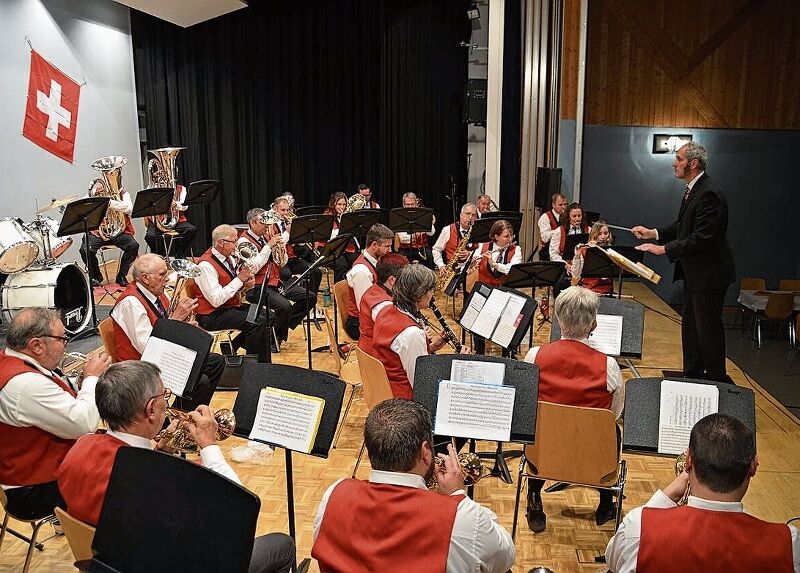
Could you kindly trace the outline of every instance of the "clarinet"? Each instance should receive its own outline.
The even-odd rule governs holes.
[[[435,304],[433,297],[430,302],[429,307],[440,324],[449,344],[453,347],[456,353],[461,353],[462,349],[462,346],[458,338],[447,323],[444,317]]]

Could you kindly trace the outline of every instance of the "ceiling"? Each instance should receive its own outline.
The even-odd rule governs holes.
[[[167,21],[182,27],[188,27],[240,9],[247,6],[247,0],[115,0],[119,3]]]

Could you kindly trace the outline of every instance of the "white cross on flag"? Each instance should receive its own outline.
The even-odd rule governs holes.
[[[69,162],[73,161],[80,91],[80,85],[48,62],[35,52],[31,50],[31,67],[23,131],[23,135],[44,149]]]

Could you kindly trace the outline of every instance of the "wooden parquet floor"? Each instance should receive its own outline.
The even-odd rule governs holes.
[[[544,504],[548,518],[547,531],[536,536],[526,528],[523,509],[516,540],[517,558],[513,571],[524,572],[537,565],[544,565],[559,573],[577,572],[590,573],[605,571],[605,567],[594,562],[595,557],[602,554],[613,531],[613,524],[595,527],[593,515],[597,500],[597,491],[584,488],[570,488],[562,492],[544,495]],[[800,423],[758,386],[752,383],[729,361],[729,372],[738,385],[752,387],[756,393],[757,437],[761,464],[744,502],[750,512],[764,519],[783,522],[800,514],[800,456],[797,445],[800,434]],[[298,559],[310,556],[313,519],[321,496],[331,482],[351,474],[360,446],[366,406],[358,393],[343,426],[338,444],[327,460],[298,454],[294,455],[295,492]],[[245,485],[259,496],[262,503],[257,532],[288,531],[284,455],[280,450],[268,464],[231,463]],[[642,376],[661,376],[661,369],[680,369],[680,338],[678,324],[648,309],[645,320],[644,358],[633,361]],[[626,454],[629,470],[624,511],[644,503],[657,488],[669,482],[673,474],[673,461],[667,458]],[[488,478],[477,485],[475,498],[494,511],[502,524],[511,531],[516,487]],[[73,571],[71,555],[64,536],[47,540],[44,552],[35,552],[31,571],[60,573]],[[297,329],[273,360],[278,363],[306,366],[304,333]],[[5,539],[0,556],[0,571],[21,571],[26,546],[14,537]],[[647,306],[673,317],[675,313],[643,285],[631,284],[625,290]],[[335,372],[336,363],[330,354],[314,353],[313,358],[314,369]],[[211,407],[231,407],[235,398],[234,392],[217,392]],[[325,333],[312,328],[313,347],[328,343]],[[226,453],[245,441],[234,437],[220,444]],[[359,469],[358,477],[367,478],[370,464],[365,456]],[[541,342],[549,333],[546,325],[535,337]],[[191,532],[200,539],[215,532]],[[27,526],[12,521],[12,525],[22,532]],[[517,463],[511,466],[516,479]],[[625,377],[631,377],[630,370],[624,369]],[[439,308],[449,308],[442,300]],[[50,534],[46,525],[43,535]]]

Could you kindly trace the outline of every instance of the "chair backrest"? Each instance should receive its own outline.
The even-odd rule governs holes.
[[[794,303],[794,295],[791,293],[770,293],[768,297],[764,313],[769,320],[785,320],[792,314]]]
[[[766,290],[766,280],[762,278],[748,277],[741,278],[740,287],[741,290]]]
[[[75,560],[78,561],[91,559],[93,555],[91,547],[95,532],[95,528],[73,517],[60,507],[55,507],[55,514],[59,520]]]
[[[329,350],[336,362],[337,374],[341,375],[342,364],[343,362],[337,346],[333,323],[330,310],[326,308],[323,310],[325,317],[325,322],[329,343]]]
[[[345,279],[334,283],[334,294],[337,306],[337,310],[341,324],[344,326],[347,320],[349,305],[349,285]]]
[[[113,325],[113,320],[111,317],[107,317],[99,323],[98,327],[100,335],[107,353],[111,358],[113,362],[118,362],[118,358],[116,344],[116,340]]]
[[[779,282],[779,290],[784,291],[800,291],[800,279],[781,279]]]
[[[384,366],[380,361],[368,354],[356,346],[356,351],[358,359],[359,368],[363,385],[364,400],[370,410],[379,403],[387,399],[393,398],[391,387]]]
[[[541,478],[600,487],[608,487],[616,482],[619,463],[619,449],[615,419],[611,410],[571,406],[539,401],[537,411],[535,443],[525,447],[525,456],[537,469],[536,476]]]

